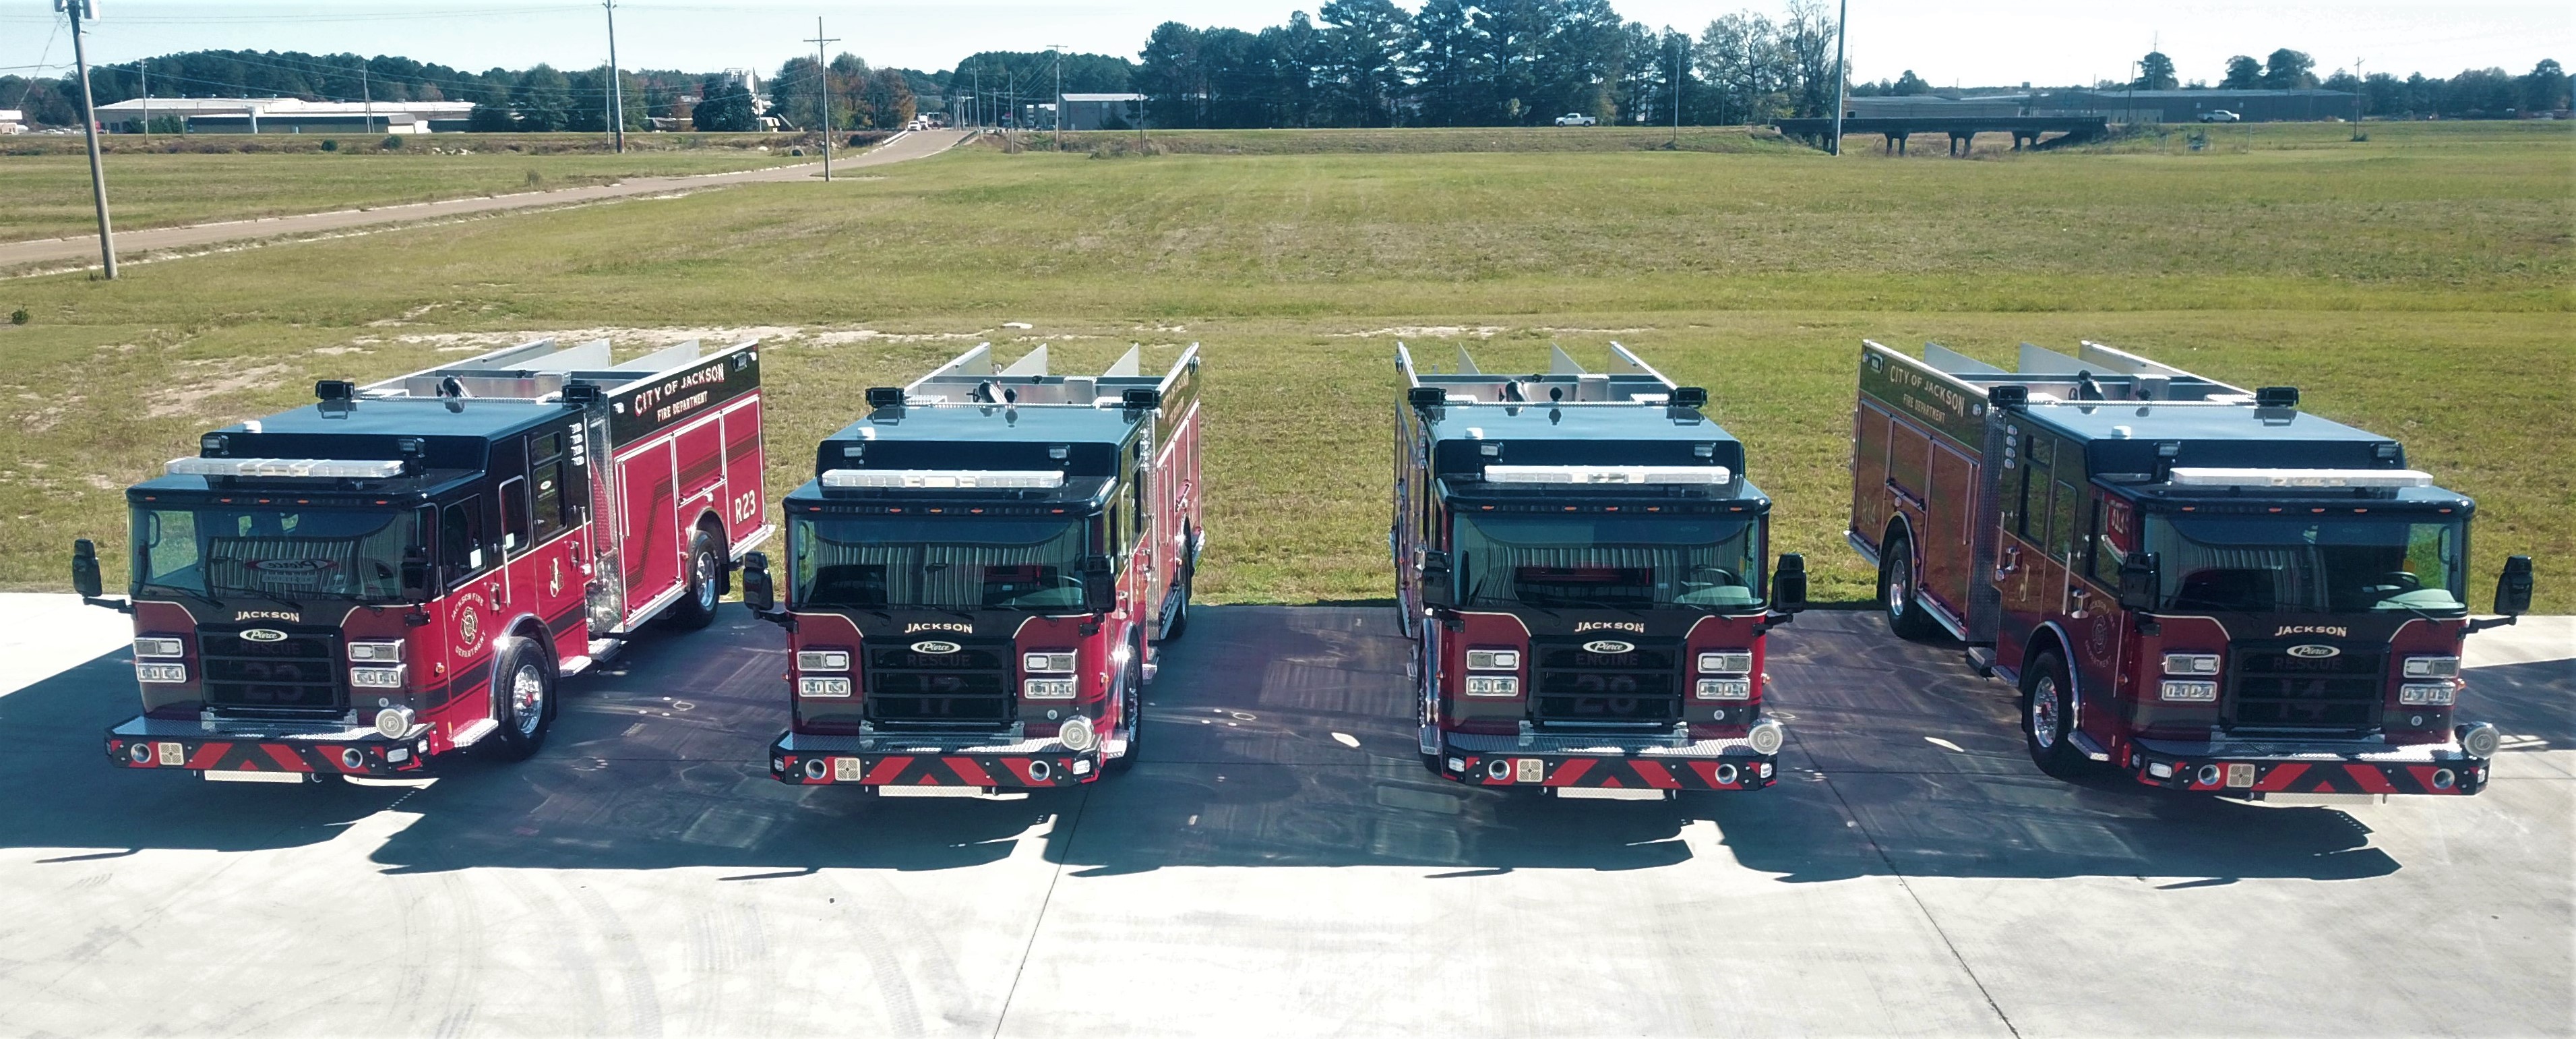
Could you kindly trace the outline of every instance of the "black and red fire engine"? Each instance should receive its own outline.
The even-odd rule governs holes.
[[[694,628],[710,622],[735,560],[765,538],[758,352],[750,342],[704,356],[695,341],[616,365],[605,340],[562,350],[547,339],[362,387],[338,380],[318,383],[316,404],[203,434],[197,455],[170,461],[165,475],[131,487],[130,603],[101,600],[101,565],[90,541],[75,545],[74,586],[91,601],[135,614],[134,661],[145,713],[108,730],[105,751],[119,767],[193,772],[214,780],[293,782],[414,772],[436,755],[480,744],[517,759],[537,751],[557,710],[557,680],[585,669],[657,616]]]
[[[787,608],[779,612],[769,561],[757,552],[745,562],[745,604],[788,629],[792,725],[770,748],[773,776],[791,784],[855,784],[870,792],[971,794],[1074,786],[1132,765],[1142,752],[1143,689],[1157,669],[1157,643],[1186,629],[1192,576],[1203,537],[1199,487],[1198,349],[1188,348],[1163,375],[1143,375],[1134,349],[1101,376],[1050,375],[1043,345],[1005,370],[982,345],[907,387],[868,390],[869,414],[819,445],[814,478],[785,498]]]
[[[1416,641],[1420,751],[1434,772],[1462,783],[1565,793],[1760,789],[1772,784],[1785,727],[1765,714],[1765,633],[1805,607],[1803,558],[1784,554],[1765,594],[1769,499],[1746,478],[1744,445],[1704,414],[1706,390],[1676,385],[1615,343],[1611,371],[1589,373],[1558,349],[1546,373],[1483,373],[1463,350],[1453,373],[1424,370],[1400,344],[1395,359],[1407,387],[1396,417],[1393,547],[1405,633]]]
[[[2409,468],[2400,442],[2301,411],[2295,387],[2243,389],[2088,341],[2074,357],[2023,344],[2013,371],[1932,344],[1922,359],[1870,342],[1860,356],[1850,543],[1879,568],[1881,598],[1893,630],[1908,637],[1943,631],[1966,642],[1973,665],[2020,685],[2025,743],[2042,768],[2066,776],[2103,762],[2150,786],[2280,802],[2479,792],[2500,739],[2493,725],[2458,718],[2463,637],[2527,610],[2533,581],[2528,557],[2507,559],[2493,601],[2503,620],[2472,620],[2467,587],[2472,500]]]

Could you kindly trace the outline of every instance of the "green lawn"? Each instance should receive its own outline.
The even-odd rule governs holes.
[[[983,337],[1009,354],[1054,342],[1060,366],[1103,365],[1128,344],[1206,344],[1210,550],[1199,588],[1212,601],[1317,601],[1382,597],[1392,348],[1399,337],[1439,356],[1470,344],[1489,369],[1536,366],[1551,341],[1593,360],[1615,339],[1713,395],[1715,414],[1750,445],[1750,474],[1780,500],[1778,544],[1817,563],[1819,598],[1862,599],[1869,580],[1841,542],[1853,373],[1861,337],[2007,357],[2015,344],[2102,340],[2237,383],[2302,385],[2309,409],[2407,439],[2415,463],[2482,501],[2473,587],[2486,587],[2505,553],[2536,557],[2544,609],[2576,610],[2570,290],[2575,207],[2565,126],[2448,124],[2373,128],[2371,143],[2324,142],[2317,127],[2259,128],[2250,152],[2167,153],[2121,147],[1960,161],[1798,151],[1189,155],[1110,159],[979,150],[878,169],[854,183],[767,185],[131,267],[117,284],[65,275],[0,283],[0,310],[26,305],[35,322],[0,334],[19,422],[0,427],[0,515],[13,520],[0,586],[59,587],[71,537],[121,541],[120,486],[187,452],[206,426],[299,403],[316,377],[379,377],[459,355],[472,335],[599,329],[766,329],[775,487],[797,483],[810,443],[857,412],[861,388],[905,380]]]
[[[407,139],[405,148],[389,153],[373,145],[382,137],[342,141],[342,152],[215,154],[120,151],[106,155],[104,163],[115,227],[127,230],[521,192],[606,183],[637,176],[717,173],[791,162],[785,151],[720,148],[604,154],[538,154],[483,150],[487,143],[467,135]],[[86,155],[75,153],[0,156],[0,242],[96,233],[96,227]],[[473,149],[475,155],[430,154],[432,147]]]

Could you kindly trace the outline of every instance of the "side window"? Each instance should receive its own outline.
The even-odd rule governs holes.
[[[2077,528],[2080,495],[2076,488],[2060,479],[2055,481],[2050,512],[2048,550],[2050,555],[2062,561],[2070,561],[2079,540]]]
[[[2121,549],[2108,537],[2108,520],[2111,510],[2110,502],[2097,498],[2093,504],[2093,518],[2088,571],[2095,582],[2109,588],[2117,589],[2122,556]]]
[[[2024,457],[2022,461],[2022,498],[2019,510],[2020,520],[2018,532],[2033,543],[2046,544],[2048,520],[2047,502],[2054,442],[2043,436],[2033,435],[2024,437]]]
[[[566,493],[570,466],[566,457],[564,433],[558,432],[532,438],[530,443],[533,543],[541,543],[574,525],[573,499]]]
[[[470,497],[443,508],[440,526],[440,561],[450,574],[452,587],[487,570],[494,561],[488,548],[480,497]]]
[[[530,519],[529,486],[527,479],[515,477],[504,482],[498,490],[502,509],[502,546],[508,557],[514,558],[523,553],[533,544]]]

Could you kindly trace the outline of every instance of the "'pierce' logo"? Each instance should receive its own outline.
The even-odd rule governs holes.
[[[915,652],[925,655],[948,655],[958,653],[962,647],[954,642],[931,640],[913,643],[910,648]]]
[[[248,641],[263,643],[275,643],[284,641],[288,636],[283,632],[275,629],[250,629],[241,633],[241,637]]]
[[[1628,642],[1612,640],[1600,640],[1587,643],[1582,648],[1587,652],[1602,655],[1619,655],[1633,652],[1636,647]]]
[[[2334,646],[2317,644],[2304,644],[2287,648],[2287,653],[2293,656],[2306,659],[2326,659],[2340,655],[2340,649]]]

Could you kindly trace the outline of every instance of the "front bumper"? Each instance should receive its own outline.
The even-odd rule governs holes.
[[[2138,782],[2158,788],[2260,799],[2264,795],[2472,795],[2482,790],[2490,777],[2489,762],[2466,755],[2456,743],[2396,746],[2302,741],[2172,741],[2135,739],[2124,766]]]
[[[1444,732],[1439,735],[1438,771],[1446,778],[1471,785],[1493,787],[1664,790],[1668,791],[1759,790],[1776,782],[1776,754],[1759,754],[1742,738],[1696,740],[1685,744],[1588,736],[1515,736]]]
[[[316,781],[325,776],[395,776],[416,773],[424,767],[428,744],[425,726],[418,726],[403,739],[388,739],[374,729],[333,729],[311,732],[287,732],[255,725],[189,722],[137,717],[107,730],[105,751],[112,765],[128,769],[196,772],[223,779],[296,776],[302,781]]]
[[[789,732],[772,741],[769,757],[773,778],[787,784],[979,788],[985,791],[1049,789],[1073,786],[1097,780],[1106,758],[1103,747],[1076,753],[1052,738],[1007,742],[992,738],[950,738],[822,736]]]

